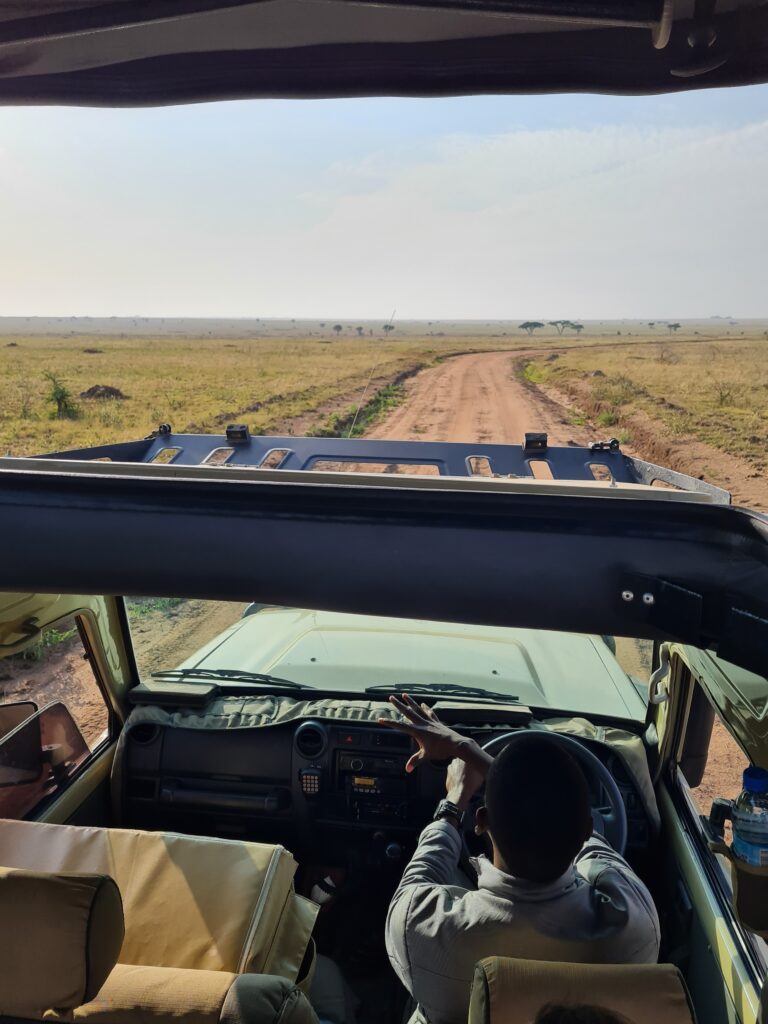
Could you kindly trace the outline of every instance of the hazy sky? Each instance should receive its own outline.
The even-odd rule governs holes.
[[[129,111],[0,107],[0,315],[367,317],[431,318],[767,316],[768,174],[768,86],[653,98],[563,97],[497,97],[444,100],[260,101]]]

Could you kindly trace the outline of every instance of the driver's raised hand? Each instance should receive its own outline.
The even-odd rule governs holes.
[[[406,765],[406,772],[412,772],[421,760],[448,761],[463,756],[462,752],[471,742],[442,722],[431,708],[423,702],[420,706],[404,692],[401,698],[392,695],[388,701],[400,714],[404,720],[398,721],[387,718],[379,718],[379,724],[403,732],[415,739],[419,748],[409,759]]]

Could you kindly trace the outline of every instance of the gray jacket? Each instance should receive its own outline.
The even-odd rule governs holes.
[[[466,1024],[473,967],[482,958],[494,955],[556,961],[608,963],[654,963],[659,953],[659,921],[650,893],[625,861],[601,837],[593,836],[580,851],[573,866],[560,878],[544,885],[527,882],[504,873],[483,857],[474,862],[478,872],[477,891],[455,884],[462,845],[456,828],[440,820],[427,826],[388,909],[386,947],[394,970],[419,1006],[419,1016],[432,1024]]]

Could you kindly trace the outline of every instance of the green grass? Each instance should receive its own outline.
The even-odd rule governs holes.
[[[8,661],[30,662],[35,663],[44,660],[48,655],[50,649],[70,640],[78,634],[77,628],[61,629],[54,626],[44,630],[26,647],[20,653],[9,656]]]
[[[401,403],[406,395],[402,384],[389,384],[380,389],[357,412],[357,407],[353,406],[343,413],[332,414],[328,419],[325,426],[313,432],[313,436],[330,437],[356,437],[361,436],[389,411]]]
[[[0,348],[0,453],[21,456],[139,438],[168,421],[177,432],[222,432],[227,422],[245,422],[253,433],[272,433],[290,419],[360,394],[375,365],[376,378],[394,380],[402,374],[437,361],[453,353],[488,347],[488,339],[469,337],[326,338],[310,337],[229,339],[166,337],[18,337]],[[52,417],[52,375],[77,407],[78,418]],[[124,400],[87,400],[79,395],[96,383],[115,387],[128,397]],[[492,347],[513,350],[524,346],[522,339],[495,340]],[[383,395],[379,405],[394,397]]]
[[[526,367],[526,377],[540,384],[552,384],[566,390],[589,418],[602,426],[624,425],[631,433],[631,414],[639,409],[660,422],[660,429],[676,437],[693,436],[715,447],[745,457],[758,468],[765,468],[768,454],[768,340],[761,338],[722,338],[697,341],[690,338],[665,338],[663,343],[642,343],[630,345],[603,345],[563,352],[555,363],[543,358]]]
[[[141,618],[159,613],[168,614],[184,602],[184,598],[171,598],[139,597],[137,598],[126,598],[126,604],[129,617],[134,618]]]

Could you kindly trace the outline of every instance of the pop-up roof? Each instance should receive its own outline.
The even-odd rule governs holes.
[[[238,97],[331,97],[385,94],[418,95],[592,91],[635,94],[758,83],[768,80],[768,6],[755,0],[259,0],[0,0],[0,103],[56,103],[110,105],[161,104]]]

